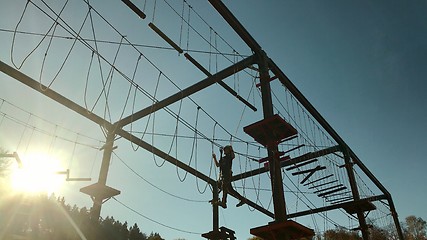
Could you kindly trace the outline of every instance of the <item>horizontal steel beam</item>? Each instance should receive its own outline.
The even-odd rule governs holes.
[[[0,60],[0,71],[33,89],[61,104],[81,115],[102,126],[107,126],[111,124],[104,119],[92,113],[85,108],[84,108],[54,91],[28,76],[24,74],[3,62]]]
[[[244,59],[235,64],[224,69],[185,89],[160,101],[118,121],[114,124],[120,128],[140,119],[158,110],[168,106],[203,89],[228,77],[244,69],[253,64],[255,60],[255,56],[251,56]]]
[[[355,201],[350,201],[352,202],[347,202],[319,208],[313,209],[308,210],[290,214],[288,214],[289,219],[290,218],[300,217],[302,216],[314,214],[322,212],[329,211],[337,209],[344,208],[351,205],[355,204]],[[377,195],[379,196],[374,196],[366,198],[357,201],[368,201],[372,202],[373,201],[377,201],[386,199],[388,198],[384,195]]]

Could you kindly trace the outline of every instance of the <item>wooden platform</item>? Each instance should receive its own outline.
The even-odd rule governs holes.
[[[372,202],[365,200],[357,200],[359,201],[355,201],[344,207],[343,208],[347,213],[351,214],[355,214],[359,212],[364,212],[371,211],[376,209],[376,207]]]
[[[244,128],[244,132],[253,137],[255,141],[259,142],[261,144],[266,147],[273,144],[277,144],[288,139],[292,138],[297,135],[297,130],[284,120],[277,114],[271,117],[254,123],[245,127]]]
[[[313,230],[302,225],[292,220],[288,220],[284,222],[275,223],[271,223],[267,225],[251,229],[250,232],[251,234],[259,237],[265,240],[282,240],[305,239],[311,239],[315,234]]]
[[[236,237],[234,236],[235,232],[232,230],[225,227],[220,227],[219,231],[211,231],[207,233],[202,234],[202,238],[203,237],[210,240],[236,240]]]
[[[100,199],[107,199],[120,194],[120,191],[116,189],[97,183],[81,188],[80,191],[81,192],[91,196],[92,197]]]

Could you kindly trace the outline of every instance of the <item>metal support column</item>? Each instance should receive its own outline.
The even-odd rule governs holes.
[[[360,197],[353,169],[353,163],[350,156],[348,147],[344,145],[343,150],[345,165],[349,179],[351,189],[354,200],[356,201],[360,200]],[[369,233],[368,228],[365,217],[363,211],[357,211],[357,216],[362,234],[362,236],[364,240],[368,240],[369,238]]]
[[[391,195],[389,195],[387,199],[389,204],[390,211],[393,218],[397,233],[400,240],[404,240],[402,228],[401,229],[400,223],[399,221],[397,212],[394,205],[393,201],[391,197]]]
[[[113,149],[114,140],[115,136],[115,132],[110,130],[108,130],[106,140],[106,144],[105,142],[101,167],[98,180],[98,184],[101,186],[106,187],[106,182],[108,174],[111,157],[111,156]],[[102,205],[104,200],[106,200],[99,196],[95,196],[93,199],[93,206],[91,211],[91,215],[92,219],[96,220],[99,219]]]
[[[218,206],[219,198],[219,193],[218,182],[217,182],[211,186],[213,186],[213,200],[212,204],[213,210],[213,232],[219,232],[219,204]],[[214,240],[216,240],[215,238]]]
[[[282,222],[287,220],[284,194],[282,178],[280,162],[277,156],[278,148],[277,143],[273,146],[268,146],[268,152],[271,180],[273,198],[274,210],[274,217],[276,222]],[[272,117],[274,114],[271,94],[270,81],[269,69],[267,63],[267,55],[263,52],[258,56],[258,63],[260,75],[260,82],[262,98],[263,110],[264,118],[266,119]]]

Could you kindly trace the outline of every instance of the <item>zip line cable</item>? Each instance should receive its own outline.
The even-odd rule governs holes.
[[[77,132],[73,130],[59,125],[41,117],[22,108],[2,98],[0,98],[1,102],[2,100],[2,104],[0,107],[0,114],[1,112],[3,116],[9,116],[7,117],[11,119],[9,120],[16,120],[16,124],[17,123],[23,126],[27,126],[37,130],[40,130],[41,133],[49,134],[48,132],[37,127],[33,125],[27,124],[24,122],[7,114],[7,113],[1,110],[1,106],[5,106],[5,104],[6,104],[20,111],[29,115],[33,118],[35,118],[50,125],[57,126],[61,129],[71,133],[73,134],[77,134],[82,137],[95,141],[100,142],[104,142],[100,140],[84,134],[80,132]],[[75,142],[72,140],[68,140],[68,142]],[[65,137],[63,140],[67,140]],[[92,145],[88,145],[86,146],[90,146]]]
[[[0,112],[0,115],[4,118],[2,119],[7,119],[15,123],[27,128],[31,128],[31,130],[41,133],[49,137],[54,137],[63,141],[65,141],[71,143],[75,143],[78,145],[88,147],[94,149],[99,150],[100,146],[102,146],[103,145],[96,146],[81,142],[75,142],[74,140],[61,136],[53,134],[28,123],[24,122],[9,115],[2,112]],[[99,141],[100,143],[103,141]],[[19,147],[20,143],[18,146]]]
[[[181,229],[173,227],[170,226],[155,220],[151,218],[132,208],[120,201],[115,197],[114,196],[111,198],[121,205],[129,210],[142,217],[152,222],[169,229],[184,233],[197,235],[201,235],[203,233],[194,232]]]

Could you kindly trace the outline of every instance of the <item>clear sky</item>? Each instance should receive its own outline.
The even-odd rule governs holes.
[[[426,145],[427,99],[425,77],[427,73],[427,2],[419,0],[406,1],[280,1],[226,0],[224,2],[274,61],[339,134],[392,195],[401,221],[410,214],[427,219],[427,212],[424,204],[427,197],[425,170],[427,166],[423,149]],[[43,36],[49,30],[59,36],[71,36],[61,27],[66,25],[61,20],[55,29],[51,19],[34,6],[39,6],[53,17],[52,12],[41,0],[29,4],[18,26],[26,1],[7,1],[0,10],[0,60],[10,65],[14,62],[18,67],[28,55],[20,70],[65,96],[112,122],[151,104],[152,100],[135,90],[120,73],[132,78],[143,89],[160,100],[178,91],[175,85],[182,89],[204,78],[202,73],[175,51],[146,46],[170,47],[146,25],[152,21],[174,41],[214,73],[242,59],[231,55],[218,55],[193,51],[215,52],[216,47],[223,53],[250,55],[250,51],[225,23],[207,1],[155,1],[134,1],[148,15],[144,21],[140,19],[120,1],[90,1],[96,10],[118,30],[119,34],[93,11],[90,16],[85,1],[69,1],[60,17],[77,32],[82,25],[81,37],[91,40],[95,31],[98,42],[86,41],[119,70],[109,75],[110,67],[102,61],[102,77],[96,55],[78,40],[74,46],[72,39],[48,37],[36,48]],[[121,195],[104,203],[101,216],[109,215],[132,224],[136,221],[143,232],[159,232],[165,239],[200,239],[200,233],[211,231],[210,188],[199,180],[152,155],[122,139],[117,139],[107,185],[121,190]],[[5,100],[0,108],[3,117],[0,126],[0,147],[10,151],[27,152],[42,148],[61,159],[62,167],[70,169],[72,176],[93,178],[91,183],[96,182],[102,153],[87,145],[100,147],[105,139],[100,128],[95,124],[1,73],[0,78],[0,98]],[[217,139],[216,144],[224,146],[231,135],[251,141],[243,132],[243,127],[262,118],[259,94],[251,89],[253,76],[243,72],[224,81],[260,110],[254,113],[216,84],[183,101],[171,105],[170,109],[207,137]],[[212,170],[211,151],[219,152],[218,147],[205,140],[193,141],[194,133],[182,123],[178,124],[178,135],[190,137],[175,138],[176,120],[163,110],[125,128],[148,142],[215,179],[217,171]],[[235,230],[239,239],[249,238],[249,228],[267,224],[271,219],[246,207],[234,208],[236,200],[230,199],[228,208],[220,211],[220,225]],[[268,176],[236,183],[239,192],[244,191],[253,200],[257,199],[271,210]],[[64,195],[70,204],[91,207],[91,198],[77,191],[90,183],[66,182],[57,194]],[[317,217],[296,220],[321,232],[334,224]],[[290,213],[304,209],[304,203],[289,192],[285,194]],[[233,169],[236,174],[248,168],[249,160],[240,156]],[[357,223],[350,218],[337,216],[334,220],[347,228]],[[246,153],[246,143],[233,140],[237,152]],[[66,1],[47,2],[58,13]],[[251,146],[248,151],[250,155],[261,157],[265,152]],[[189,22],[198,32],[188,28],[188,3],[192,6]],[[38,36],[17,32],[13,41],[15,27],[18,31],[43,34]],[[124,44],[127,40],[140,46],[133,48]],[[276,82],[272,90],[279,92],[280,85]],[[107,83],[103,93],[102,80]],[[256,192],[249,188],[268,190]],[[153,132],[169,136],[152,135]],[[110,111],[105,111],[107,101]],[[166,3],[175,8],[175,13]],[[183,12],[184,22],[179,16]]]

